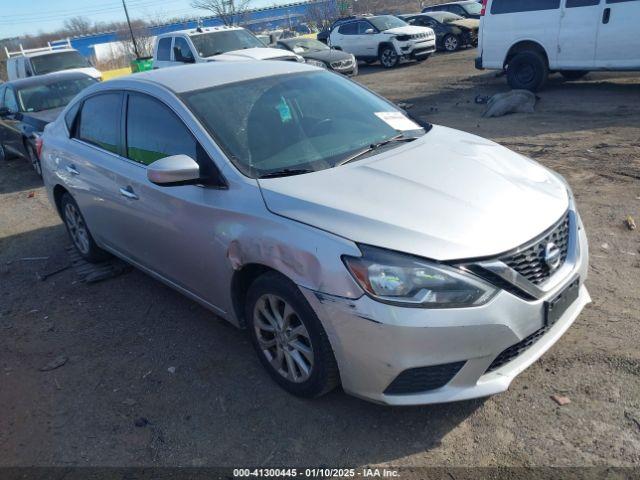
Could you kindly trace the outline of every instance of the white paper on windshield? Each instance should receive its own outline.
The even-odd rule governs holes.
[[[375,115],[394,129],[398,131],[405,131],[418,130],[422,128],[413,121],[404,115],[400,112],[375,112]]]

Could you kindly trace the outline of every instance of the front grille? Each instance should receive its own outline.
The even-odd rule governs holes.
[[[331,67],[335,69],[344,69],[348,68],[353,67],[353,62],[350,58],[346,60],[336,61],[331,63]]]
[[[565,262],[568,253],[569,235],[569,214],[567,213],[544,237],[522,251],[514,255],[502,257],[500,260],[536,285],[542,284],[551,276],[553,272],[544,260],[546,246],[552,241],[560,250],[561,254],[559,267]]]
[[[548,332],[552,325],[548,325],[538,330],[518,343],[508,348],[498,355],[498,356],[487,369],[485,373],[491,372],[510,362],[523,353],[537,342],[542,336]]]
[[[433,366],[408,369],[400,373],[395,379],[387,388],[384,393],[390,395],[414,394],[437,389],[442,387],[448,383],[460,370],[466,362],[462,361],[460,362],[452,363]]]

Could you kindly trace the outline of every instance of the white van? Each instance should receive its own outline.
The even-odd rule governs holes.
[[[97,80],[101,80],[102,74],[84,57],[76,50],[72,48],[68,40],[64,45],[53,45],[49,42],[47,47],[31,49],[24,49],[21,44],[18,51],[10,52],[5,46],[5,52],[7,59],[7,76],[9,81],[61,71],[73,71],[83,73]]]
[[[550,72],[559,72],[570,80],[578,79],[593,70],[640,70],[640,0],[484,0],[476,65],[480,69],[506,69],[509,85],[515,89],[538,90],[543,86]]]
[[[282,49],[270,48],[249,31],[241,27],[221,27],[209,27],[178,31],[167,33],[157,36],[155,42],[153,68],[155,69],[187,64],[214,61],[279,60],[305,62],[302,58],[294,53]]]

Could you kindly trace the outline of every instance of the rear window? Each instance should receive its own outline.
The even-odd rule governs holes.
[[[90,68],[91,64],[77,51],[66,51],[64,52],[60,52],[30,57],[30,62],[34,72],[36,75],[40,75],[53,72],[71,69],[82,68]]]
[[[170,57],[171,43],[172,37],[166,37],[159,40],[157,52],[157,60],[164,61],[170,61]]]
[[[503,14],[535,11],[559,9],[560,5],[560,0],[494,0],[491,7],[491,14]]]
[[[122,97],[120,93],[107,93],[90,97],[83,102],[77,134],[77,138],[111,152],[119,154],[120,124]]]

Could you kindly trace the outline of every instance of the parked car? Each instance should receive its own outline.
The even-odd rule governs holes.
[[[392,15],[382,15],[353,19],[342,23],[331,31],[329,42],[331,47],[353,54],[357,59],[361,59],[371,63],[379,60],[382,66],[386,68],[393,68],[403,59],[413,59],[419,61],[425,61],[435,50],[435,35],[432,29],[422,27],[412,26]]]
[[[247,329],[258,356],[270,375],[286,390],[300,396],[317,397],[341,383],[346,392],[380,403],[403,405],[463,400],[504,391],[515,377],[558,341],[590,299],[584,283],[588,270],[587,238],[569,186],[560,176],[520,154],[476,136],[414,120],[396,106],[345,77],[309,65],[283,62],[222,62],[140,73],[92,86],[75,99],[44,134],[43,169],[46,190],[81,256],[93,262],[113,253],[192,298],[234,324]]]
[[[358,64],[353,54],[330,48],[319,40],[301,37],[290,39],[281,39],[276,43],[275,47],[286,49],[295,53],[303,57],[306,63],[323,68],[326,68],[350,76],[357,75],[358,71]]]
[[[640,70],[640,37],[637,31],[638,20],[640,16],[640,1],[558,0],[542,0],[534,2],[515,2],[508,0],[489,0],[484,10],[479,46],[479,56],[476,60],[476,68],[506,70],[508,83],[512,88],[536,91],[543,87],[550,72],[559,72],[568,80],[576,80],[593,70]]]
[[[102,74],[84,57],[76,50],[71,47],[71,43],[68,41],[63,45],[51,45],[50,42],[46,48],[23,49],[21,44],[18,51],[11,52],[5,46],[5,54],[7,58],[7,76],[9,81],[62,71],[72,71],[86,74],[98,80],[102,80]]]
[[[211,27],[169,32],[156,37],[154,48],[154,69],[176,66],[185,64],[218,61],[275,60],[305,62],[302,58],[295,54],[281,49],[269,48],[259,39],[249,31],[240,27],[223,27]]]
[[[481,13],[482,7],[481,3],[476,0],[467,0],[463,1],[452,2],[426,7],[422,10],[423,13],[442,12],[448,12],[464,18],[479,19],[481,18]]]
[[[15,155],[27,159],[31,164],[36,172],[41,176],[41,169],[39,157],[40,139],[45,126],[56,118],[67,104],[80,92],[85,88],[97,82],[94,78],[80,72],[59,72],[46,75],[17,80],[0,85],[0,161]]]
[[[452,52],[466,46],[476,46],[478,41],[479,20],[465,19],[455,14],[443,12],[434,12],[411,15],[400,15],[400,17],[409,24],[413,25],[429,27],[435,32],[437,45],[437,49]]]
[[[322,30],[316,34],[317,40],[323,43],[328,43],[331,31],[341,24],[351,20],[370,17],[372,15],[366,14],[362,15],[354,15],[340,18],[335,20],[328,29]]]

